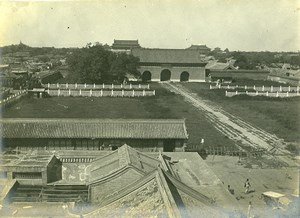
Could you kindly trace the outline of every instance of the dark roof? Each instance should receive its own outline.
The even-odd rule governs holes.
[[[215,70],[225,70],[229,69],[232,70],[236,70],[236,69],[232,64],[228,63],[212,62],[208,63],[205,67],[206,69]]]
[[[191,46],[186,49],[197,50],[202,50],[208,51],[212,50],[205,45],[191,45]]]
[[[188,137],[184,119],[160,119],[162,120],[154,119],[135,119],[137,120],[118,119],[114,120],[110,119],[53,119],[0,119],[0,133],[2,137],[7,138],[99,138],[142,139],[187,139]]]
[[[198,51],[194,50],[178,49],[133,49],[131,54],[139,58],[141,63],[192,63],[203,63],[203,61]]]

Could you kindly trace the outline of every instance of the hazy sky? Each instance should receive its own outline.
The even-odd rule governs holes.
[[[266,50],[273,51],[300,51],[300,0],[150,0],[124,0],[74,1],[66,0],[53,2],[41,1],[26,1],[22,0],[16,1],[0,0],[0,45],[16,44],[20,41],[31,46],[80,47],[84,46],[89,42],[96,42],[112,44],[113,39],[138,39],[142,47],[185,48],[193,44],[205,44],[212,48],[216,47],[227,48],[231,50],[262,51]]]

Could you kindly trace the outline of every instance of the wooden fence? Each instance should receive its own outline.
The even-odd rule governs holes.
[[[115,90],[120,89],[120,90],[125,89],[143,89],[141,90],[147,89],[149,90],[150,89],[150,85],[148,84],[125,84],[127,85],[121,84],[76,84],[78,83],[72,84],[67,84],[69,83],[63,84],[58,84],[60,83],[55,84],[51,84],[47,83],[49,84],[42,84],[43,87],[49,89],[89,89],[87,90],[93,89],[91,90],[98,89],[111,89]]]
[[[219,84],[217,85],[210,85],[210,89],[226,89],[230,90],[239,89],[252,90],[264,92],[299,92],[299,86],[256,86],[238,85],[234,86],[230,85],[223,85]]]
[[[243,92],[235,91],[228,91],[226,90],[225,92],[225,96],[228,97],[232,97],[238,95],[258,96],[275,97],[282,97],[280,98],[293,97],[300,96],[299,91],[297,92],[271,92],[265,91],[267,92],[261,92],[257,91],[255,92],[247,91]]]
[[[250,155],[247,152],[238,150],[238,149],[222,147],[206,147],[204,148],[200,146],[196,145],[188,145],[185,151],[190,152],[197,152],[201,155],[221,155],[234,156],[238,156],[242,157]]]
[[[51,96],[71,96],[78,97],[76,96],[89,97],[140,97],[151,96],[155,96],[155,90],[105,90],[92,90],[94,89],[87,90],[83,90],[79,89],[71,90],[72,89],[67,90],[63,89],[64,90],[56,89],[58,90],[49,89],[45,91]]]
[[[13,95],[10,96],[2,100],[0,100],[0,106],[4,106],[5,105],[13,102],[19,99],[23,96],[27,94],[29,92],[26,90],[22,90],[18,92]]]

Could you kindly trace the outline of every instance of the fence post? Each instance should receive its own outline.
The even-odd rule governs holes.
[[[130,84],[130,89],[132,89],[132,84]]]
[[[246,95],[248,95],[248,91],[246,91]]]
[[[79,95],[82,96],[82,92],[80,88],[79,93]]]
[[[121,90],[123,88],[123,84],[121,82]]]
[[[277,90],[276,97],[279,97],[279,94]]]
[[[141,88],[141,84],[139,84],[139,88]]]
[[[50,84],[48,82],[47,86],[49,90],[50,87]]]
[[[112,84],[111,86],[112,90],[114,88],[114,84]]]
[[[84,87],[85,90],[87,86],[87,85],[85,82]]]
[[[237,90],[235,94],[238,95],[238,91]]]
[[[254,90],[256,90],[255,84],[253,87]]]
[[[269,96],[268,90],[266,93],[266,96]]]
[[[211,83],[210,85],[210,89],[212,89]]]
[[[155,95],[155,90],[153,90],[153,95]]]
[[[58,97],[60,94],[60,89],[58,89]]]
[[[245,91],[247,89],[247,85],[245,85]]]
[[[132,95],[134,98],[135,93],[133,89]],[[130,83],[130,85],[131,85],[131,84]]]
[[[92,88],[90,91],[90,98],[92,95]]]
[[[105,84],[103,82],[102,86],[103,90],[105,88]]]
[[[66,88],[68,88],[68,83],[66,83]]]
[[[71,94],[71,90],[69,88],[69,97]]]
[[[103,97],[103,90],[101,88],[100,93],[101,97]]]
[[[282,92],[282,86],[280,84],[280,92]]]
[[[75,83],[75,89],[77,89],[77,83]]]
[[[124,97],[124,90],[122,88],[122,97]],[[122,85],[122,84],[121,83],[121,85]]]
[[[48,88],[47,93],[50,94],[50,90]]]
[[[221,89],[221,84],[219,84],[218,88]]]
[[[289,97],[289,92],[287,92],[286,96]]]
[[[289,85],[288,89],[289,93],[291,91],[291,87]]]
[[[96,87],[95,82],[94,84],[94,90]]]
[[[115,95],[114,94],[113,88],[111,91],[111,96]]]
[[[271,92],[273,92],[273,86],[271,86]]]
[[[57,83],[57,88],[59,88],[59,83]]]
[[[225,96],[227,96],[227,89],[225,92]]]
[[[143,96],[145,96],[145,90],[143,90]]]
[[[256,91],[256,96],[258,96],[258,91]]]
[[[150,85],[148,83],[147,88],[148,89],[150,89]]]
[[[266,90],[265,89],[264,84],[262,87],[262,91]]]

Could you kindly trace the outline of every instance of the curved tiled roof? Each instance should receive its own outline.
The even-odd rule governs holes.
[[[119,119],[115,120],[107,119],[0,119],[0,135],[4,138],[90,138],[133,139],[187,139],[188,137],[186,130],[184,119],[170,120],[166,119],[158,120],[148,119],[141,120],[137,119],[135,120]]]
[[[201,64],[205,65],[207,63],[204,63],[201,57],[199,52],[196,50],[174,49],[133,49],[131,54],[139,58],[141,63],[164,63],[169,64],[173,63],[188,64]]]

